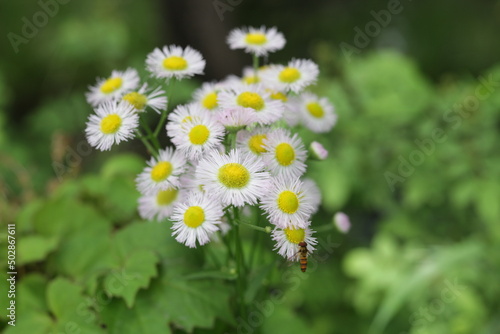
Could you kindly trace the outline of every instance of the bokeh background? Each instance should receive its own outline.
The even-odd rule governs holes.
[[[6,223],[16,223],[18,280],[17,327],[6,326],[6,311],[0,313],[1,327],[7,333],[222,333],[233,333],[239,323],[239,333],[281,333],[500,334],[500,42],[500,1],[412,0],[392,1],[204,0],[170,1],[99,0],[43,2],[21,0],[1,2],[0,115],[0,202],[2,269],[6,264]],[[270,248],[258,257],[263,269],[249,279],[255,283],[247,298],[254,305],[268,305],[256,317],[238,322],[231,318],[226,284],[230,276],[179,279],[210,265],[202,251],[180,248],[168,235],[168,228],[139,221],[135,206],[134,176],[142,167],[146,153],[138,141],[121,145],[108,154],[90,149],[84,139],[85,122],[91,111],[83,96],[89,85],[114,70],[134,66],[144,74],[144,58],[153,48],[173,43],[198,49],[207,59],[206,75],[178,85],[172,103],[185,103],[201,82],[221,79],[231,73],[238,74],[252,60],[242,52],[230,51],[224,42],[228,31],[241,25],[275,26],[288,38],[286,48],[269,57],[271,62],[285,62],[294,57],[314,59],[322,71],[314,92],[328,97],[335,106],[340,121],[330,134],[319,136],[301,130],[304,141],[319,140],[331,151],[328,160],[311,164],[307,173],[320,184],[325,203],[313,220],[313,226],[330,225],[335,212],[342,211],[350,216],[353,228],[345,235],[327,227],[317,234],[322,241],[336,245],[320,249],[317,262],[307,274],[294,274]],[[141,288],[133,307],[133,297],[109,299],[113,292],[102,293],[102,284],[124,270],[146,274],[145,282],[123,283],[133,296]],[[7,308],[4,276],[1,276],[1,309]],[[37,15],[41,27],[24,28]],[[113,263],[109,255],[135,260]],[[276,292],[282,293],[275,303],[269,300]],[[39,12],[50,12],[45,23]],[[158,270],[168,273],[159,279]],[[382,17],[384,27],[374,19]]]

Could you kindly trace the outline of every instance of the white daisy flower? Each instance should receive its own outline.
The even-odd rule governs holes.
[[[222,208],[218,202],[200,193],[191,193],[185,202],[178,204],[174,207],[171,219],[174,223],[172,227],[173,234],[178,242],[182,243],[191,248],[196,248],[196,241],[200,245],[204,245],[210,241],[210,236],[219,229],[223,213]]]
[[[234,90],[228,91],[222,91],[219,95],[219,103],[222,108],[239,107],[247,108],[253,111],[257,117],[257,122],[264,125],[273,123],[274,122],[281,118],[284,108],[282,101],[278,100],[272,100],[270,97],[270,93],[265,91],[261,86],[257,85],[255,86],[239,87],[235,87]]]
[[[221,124],[229,131],[237,131],[257,121],[257,117],[256,113],[251,110],[247,108],[239,107],[232,107],[228,108],[223,108],[216,113],[216,118],[220,124]]]
[[[268,134],[267,139],[264,140],[264,147],[267,152],[263,153],[262,156],[266,164],[272,175],[282,175],[288,178],[298,178],[305,172],[306,168],[305,162],[307,155],[307,153],[301,140],[295,132],[292,137],[288,130],[282,129],[276,129]]]
[[[261,159],[248,153],[243,153],[237,149],[231,151],[227,154],[222,155],[217,152],[210,152],[200,161],[196,170],[196,177],[204,186],[205,191],[213,196],[220,199],[223,205],[232,205],[240,207],[246,204],[255,205],[259,199],[266,193],[269,181],[269,173],[264,171],[264,165]]]
[[[180,152],[186,155],[189,160],[197,160],[201,158],[204,153],[217,147],[222,142],[225,132],[225,128],[211,117],[193,117],[193,118],[178,126],[167,126],[167,133],[171,138],[171,140]]]
[[[306,178],[302,180],[303,184],[304,192],[308,193],[310,199],[311,205],[312,205],[314,209],[312,213],[316,213],[319,209],[320,203],[321,205],[322,197],[321,192],[318,186],[314,180],[310,178]]]
[[[314,132],[318,133],[322,133],[330,131],[337,121],[337,116],[334,112],[334,107],[325,97],[321,98],[311,93],[305,92],[300,97],[300,101],[297,106],[301,121],[305,126]]]
[[[244,49],[246,53],[251,53],[258,56],[264,56],[269,53],[277,51],[283,48],[286,42],[286,41],[282,33],[278,32],[275,27],[267,29],[263,26],[258,28],[251,27],[242,29],[238,28],[231,31],[228,36],[227,41],[230,49]]]
[[[172,187],[179,187],[179,176],[187,170],[187,163],[184,155],[180,152],[175,150],[171,147],[168,147],[164,150],[160,150],[157,158],[152,157],[147,166],[138,176],[136,179],[137,189],[143,194],[152,194],[156,193],[160,190],[165,190]]]
[[[182,175],[181,176],[179,180],[180,180],[180,188],[185,189],[190,192],[198,192],[205,193],[203,185],[200,182],[195,176],[196,176],[195,172],[198,163],[194,162],[193,164],[188,167],[187,172]]]
[[[188,46],[184,49],[175,45],[171,45],[169,46],[165,46],[161,49],[157,48],[147,56],[146,62],[147,68],[155,77],[168,79],[174,77],[178,79],[187,78],[191,77],[195,75],[203,74],[205,66],[205,61],[199,52]]]
[[[299,93],[306,87],[316,82],[319,74],[318,66],[310,60],[300,59],[294,59],[289,62],[287,66],[279,65],[272,65],[269,70],[265,71],[262,76],[267,83],[272,87],[280,91],[291,91]]]
[[[96,85],[88,87],[90,91],[86,94],[87,102],[94,107],[95,107],[102,103],[117,99],[127,92],[134,90],[139,86],[140,79],[138,73],[135,69],[129,68],[124,71],[116,71],[115,69],[107,79],[99,78],[97,81]]]
[[[130,104],[139,112],[144,112],[146,107],[149,107],[159,114],[166,109],[167,103],[167,99],[165,95],[165,91],[158,87],[149,93],[147,93],[148,89],[146,83],[137,91],[133,91],[126,94],[121,98]]]
[[[271,185],[266,193],[262,198],[260,207],[265,211],[270,222],[280,228],[305,228],[310,224],[309,219],[314,210],[310,194],[306,191],[302,182],[298,179],[286,178],[279,176],[272,179]]]
[[[264,140],[266,139],[269,132],[269,128],[263,127],[258,127],[250,131],[244,130],[237,132],[237,147],[243,152],[248,152],[254,155],[259,156],[263,153],[267,152],[264,146]]]
[[[289,127],[295,127],[300,121],[300,116],[297,109],[296,105],[299,103],[299,99],[295,96],[289,97],[286,93],[279,91],[268,89],[271,99],[276,100],[281,100],[284,105],[283,119]]]
[[[257,70],[256,74],[255,71],[253,67],[245,67],[243,70],[242,76],[240,80],[245,84],[248,85],[257,84],[261,82],[260,73],[260,69]]]
[[[178,203],[182,202],[186,199],[187,191],[182,188],[171,187],[167,189],[158,191],[150,195],[144,195],[140,197],[138,201],[139,205],[138,208],[141,218],[148,220],[156,220],[160,221],[168,218],[172,215],[174,206]]]
[[[197,120],[202,120],[207,119],[212,117],[207,110],[195,103],[191,103],[186,105],[178,105],[168,116],[168,122],[166,126],[167,134],[174,132],[179,128],[184,128],[188,121]]]
[[[303,229],[274,229],[272,233],[272,239],[277,242],[273,250],[278,250],[278,254],[290,261],[299,261],[299,243],[304,241],[307,245],[308,254],[310,254],[315,250],[315,246],[317,242],[316,238],[311,236],[315,232],[308,228]]]
[[[218,109],[218,90],[216,84],[212,83],[203,83],[202,87],[198,89],[194,92],[194,100],[204,108],[211,111]]]
[[[134,112],[134,108],[127,103],[106,102],[99,105],[95,110],[96,114],[90,115],[89,120],[86,124],[87,126],[85,131],[87,139],[90,145],[102,151],[106,150],[110,150],[113,144],[118,144],[122,141],[127,141],[135,136],[134,131],[139,125],[139,116]]]

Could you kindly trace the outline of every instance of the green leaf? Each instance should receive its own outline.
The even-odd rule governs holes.
[[[30,333],[45,334],[52,333],[51,329],[53,325],[53,322],[49,315],[45,313],[39,313],[38,312],[31,314],[24,314],[16,320],[15,327],[9,325],[3,334],[25,334]]]
[[[92,334],[98,333],[102,331],[94,322],[95,316],[88,308],[89,302],[82,293],[82,287],[63,278],[57,278],[50,282],[47,288],[47,300],[50,310],[55,316],[57,320],[56,324],[53,329],[54,332],[76,332]]]
[[[133,308],[128,308],[122,299],[113,299],[104,309],[101,314],[103,319],[107,326],[109,334],[126,334],[149,333],[163,333],[167,334],[172,333],[168,324],[170,319],[167,313],[159,305],[160,301],[158,297],[148,292],[141,292]]]
[[[70,276],[81,282],[83,282],[98,273],[102,273],[110,269],[113,263],[110,253],[111,245],[110,239],[107,231],[97,231],[90,229],[83,229],[78,235],[71,235],[61,241],[61,244],[57,251],[50,257],[51,264],[57,272]]]
[[[103,167],[101,171],[101,175],[105,178],[111,178],[117,175],[125,175],[129,176],[131,175],[136,176],[145,166],[145,161],[136,155],[130,154],[122,154],[111,157],[106,163]]]
[[[150,292],[156,294],[161,301],[161,306],[170,317],[172,322],[177,326],[182,328],[190,333],[195,327],[208,328],[212,328],[217,317],[229,323],[234,323],[228,302],[230,289],[218,281],[207,281],[193,280],[185,281],[178,277],[170,277],[166,276]]]
[[[44,201],[38,199],[29,202],[22,208],[17,217],[16,224],[16,232],[18,233],[31,231],[33,228],[33,218],[43,205]]]
[[[18,245],[18,256],[17,260],[19,265],[23,265],[29,263],[39,261],[45,259],[45,257],[57,247],[58,241],[56,237],[49,238],[41,236],[27,236],[20,239]]]
[[[48,311],[48,308],[46,300],[45,292],[47,284],[47,278],[39,274],[29,274],[22,279],[18,284],[17,288],[18,292],[17,300],[18,306],[18,310],[19,314],[25,314],[33,312],[40,312],[40,313]]]
[[[135,297],[139,289],[148,287],[151,279],[157,275],[156,265],[160,259],[151,251],[140,250],[126,259],[124,264],[118,272],[114,271],[106,276],[104,283],[105,290],[109,295],[123,297],[125,300],[128,307],[131,308],[134,303]]]
[[[113,248],[118,255],[122,258],[126,258],[136,251],[139,250],[150,250],[155,252],[163,257],[171,257],[177,254],[186,252],[186,247],[176,242],[171,236],[170,222],[163,222],[159,223],[155,222],[149,222],[139,221],[137,222],[133,222],[117,232],[113,238]]]
[[[37,213],[34,218],[34,230],[44,236],[50,237],[57,236],[62,237],[69,233],[79,233],[83,230],[91,229],[96,232],[110,230],[110,223],[99,215],[94,208],[73,198],[56,198],[48,201]]]

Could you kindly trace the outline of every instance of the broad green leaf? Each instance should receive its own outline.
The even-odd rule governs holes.
[[[113,260],[110,254],[111,244],[107,229],[103,231],[88,229],[84,229],[78,234],[73,234],[63,239],[58,249],[50,258],[51,262],[50,265],[59,273],[71,276],[81,282],[84,282],[97,273],[104,272],[113,266]]]
[[[53,321],[50,316],[46,313],[34,312],[34,313],[18,315],[14,326],[8,326],[3,334],[25,334],[29,333],[46,334],[53,333],[51,330],[54,325]]]
[[[47,284],[47,278],[39,274],[29,274],[19,281],[17,285],[17,289],[18,293],[17,296],[18,310],[19,314],[25,314],[33,312],[44,312],[48,311],[48,308],[45,293],[46,288]]]
[[[110,223],[101,217],[94,208],[75,199],[67,198],[56,198],[48,201],[37,213],[34,218],[34,229],[43,236],[52,237],[56,236],[60,237],[64,236],[68,233],[78,233],[83,230],[93,230],[97,233],[106,231],[110,229]]]
[[[139,173],[146,166],[146,162],[137,155],[129,154],[119,154],[121,155],[116,155],[109,159],[103,167],[101,171],[101,175],[105,178],[111,178],[117,175],[121,175],[134,176]]]
[[[229,297],[230,289],[219,281],[213,280],[207,281],[193,280],[185,281],[178,277],[174,277],[164,276],[162,280],[155,286],[151,289],[151,293],[156,294],[161,301],[161,307],[169,315],[171,320],[176,326],[180,327],[189,332],[191,332],[195,327],[208,328],[213,327],[216,317],[229,323],[233,322],[232,313],[229,308]]]
[[[109,273],[104,280],[104,286],[106,291],[109,295],[123,297],[125,300],[128,307],[131,308],[134,303],[135,297],[139,289],[148,287],[151,279],[157,275],[156,265],[159,260],[157,256],[153,252],[144,250],[139,250],[126,259],[122,267]]]
[[[16,226],[16,232],[18,233],[31,231],[33,228],[33,219],[37,212],[43,205],[45,201],[37,199],[27,203],[20,211],[17,217]]]
[[[18,256],[17,260],[19,265],[25,264],[42,260],[51,252],[57,247],[58,241],[56,237],[49,238],[41,236],[27,236],[20,239],[18,243]]]
[[[159,254],[163,257],[173,257],[186,253],[186,247],[176,242],[171,235],[170,222],[164,221],[160,223],[152,222],[137,221],[126,226],[117,232],[113,237],[113,249],[119,257],[124,258],[128,257],[137,250],[150,250]]]
[[[150,333],[156,333],[167,334],[171,333],[169,323],[170,317],[159,304],[160,302],[159,297],[147,291],[140,292],[133,308],[128,308],[123,300],[119,299],[113,299],[110,303],[105,306],[101,315],[107,326],[107,333],[112,334],[127,334]]]
[[[53,329],[56,333],[65,332],[77,331],[83,334],[92,334],[102,332],[101,328],[95,324],[96,317],[89,308],[90,301],[82,295],[82,287],[64,278],[57,278],[50,282],[47,288],[47,302],[52,313],[56,317],[57,321]],[[96,298],[98,301],[102,299]]]

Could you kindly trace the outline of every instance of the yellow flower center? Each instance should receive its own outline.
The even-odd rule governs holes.
[[[173,170],[173,167],[171,163],[166,161],[162,161],[160,162],[159,162],[152,168],[151,173],[151,179],[156,182],[159,182],[164,180],[170,176]]]
[[[238,105],[239,105],[246,108],[251,108],[255,110],[259,110],[263,109],[265,104],[263,99],[259,94],[251,92],[243,92],[237,97],[237,101]]]
[[[246,39],[246,43],[256,45],[261,45],[267,42],[267,38],[265,34],[261,33],[248,33],[246,36],[245,41]]]
[[[256,134],[258,135],[254,135],[249,139],[248,144],[249,149],[253,152],[257,154],[263,153],[268,151],[263,147],[263,140],[268,138],[265,134]]]
[[[238,163],[228,163],[219,168],[218,178],[220,182],[224,185],[229,188],[242,188],[247,185],[250,180],[250,174],[248,170],[242,165]]]
[[[205,108],[210,110],[215,108],[216,106],[217,108],[217,94],[214,92],[207,94],[202,101],[202,104]]]
[[[178,71],[186,69],[188,65],[187,61],[183,58],[178,56],[171,56],[169,57],[164,59],[163,62],[163,67],[168,70],[174,71]]]
[[[289,242],[297,244],[305,240],[305,230],[303,229],[284,229],[285,235]]]
[[[120,116],[116,114],[110,114],[102,119],[100,124],[100,128],[103,133],[106,134],[112,134],[117,132],[120,127],[122,123],[122,120]]]
[[[260,80],[258,76],[257,76],[251,75],[253,76],[247,76],[243,78],[243,82],[250,85],[251,84],[255,84],[259,82],[260,82]]]
[[[294,149],[290,144],[286,143],[282,143],[278,145],[277,145],[276,149],[275,156],[279,164],[283,166],[287,166],[291,164],[292,164],[295,159],[295,153]]]
[[[204,222],[205,218],[204,210],[199,206],[191,206],[185,211],[184,216],[184,222],[188,227],[195,228],[199,226]]]
[[[292,214],[296,212],[299,206],[299,200],[297,196],[294,192],[287,190],[280,193],[277,199],[278,208],[285,213],[290,214]]]
[[[189,139],[192,144],[197,145],[201,145],[205,143],[208,140],[210,133],[209,129],[204,125],[197,125],[193,127],[189,133]]]
[[[100,89],[102,93],[109,94],[115,91],[121,87],[123,82],[122,78],[118,77],[114,78],[110,78],[105,81],[101,86]]]
[[[161,206],[165,206],[169,205],[176,200],[178,194],[178,190],[174,188],[171,188],[163,191],[159,191],[157,195],[157,204]]]
[[[122,99],[130,103],[135,109],[139,110],[143,110],[147,103],[147,97],[144,95],[137,92],[133,92],[126,94]]]
[[[280,92],[275,92],[270,95],[271,98],[276,100],[280,100],[284,102],[287,102],[288,98],[287,97],[284,93]]]
[[[322,107],[319,103],[315,102],[313,102],[308,104],[307,105],[306,107],[308,111],[313,117],[319,118],[322,118],[324,115],[324,111]]]
[[[283,82],[290,83],[294,82],[297,80],[301,77],[301,73],[295,68],[289,67],[287,67],[280,72],[279,76],[279,80]]]

